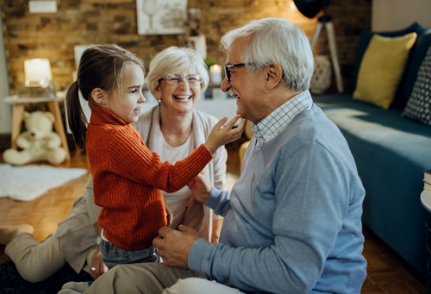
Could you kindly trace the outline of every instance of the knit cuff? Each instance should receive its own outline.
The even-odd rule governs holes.
[[[202,144],[213,157],[214,157],[214,154],[209,150],[205,144]]]
[[[189,252],[188,259],[188,265],[189,269],[202,273],[202,261],[204,257],[206,251],[210,245],[207,241],[202,238],[200,238],[194,242]]]

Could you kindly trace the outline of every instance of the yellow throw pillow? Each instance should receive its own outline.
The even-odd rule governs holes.
[[[415,42],[417,35],[416,33],[411,33],[403,36],[391,38],[389,37],[383,37],[376,34],[373,36],[362,60],[359,71],[356,89],[353,94],[353,98],[374,104],[383,108],[388,109],[393,100],[404,70],[408,58],[409,52]]]

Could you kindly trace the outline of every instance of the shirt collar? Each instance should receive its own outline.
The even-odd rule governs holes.
[[[253,123],[252,128],[255,134],[256,140],[256,148],[259,149],[265,144],[271,140],[279,134],[293,119],[297,115],[306,109],[309,109],[313,103],[312,98],[309,91],[307,90],[295,96],[276,109],[261,121],[258,123]]]

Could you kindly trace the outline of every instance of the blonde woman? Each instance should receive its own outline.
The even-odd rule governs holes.
[[[192,49],[173,47],[169,47],[158,54],[152,59],[146,81],[148,89],[159,102],[157,106],[140,116],[139,120],[133,124],[142,137],[150,151],[157,152],[163,161],[168,161],[173,164],[178,160],[184,158],[206,140],[212,128],[218,121],[215,117],[199,111],[194,108],[202,93],[207,87],[209,80],[206,66],[198,52]],[[211,242],[218,242],[223,219],[216,215],[207,207],[193,199],[191,191],[188,187],[184,188],[174,193],[163,192],[164,197],[173,213],[173,220],[171,227],[176,228],[180,223],[192,227],[198,231],[200,236]],[[205,167],[204,172],[212,184],[219,189],[226,189],[226,169],[227,151],[223,145],[216,152],[212,161]]]

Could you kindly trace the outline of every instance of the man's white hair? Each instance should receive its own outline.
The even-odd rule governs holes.
[[[202,92],[206,90],[209,82],[207,67],[201,55],[195,50],[188,48],[181,48],[174,46],[172,46],[158,53],[151,61],[149,67],[149,72],[146,78],[147,86],[150,92],[154,94],[154,92],[157,88],[160,80],[168,74],[179,74],[184,71],[194,69],[202,77],[201,88]]]
[[[241,60],[242,63],[254,63],[247,68],[250,74],[262,69],[271,62],[277,63],[281,65],[283,72],[283,82],[289,88],[295,91],[301,91],[308,90],[310,85],[310,81],[313,74],[314,64],[314,60],[310,44],[308,39],[304,32],[297,26],[284,19],[268,18],[253,21],[239,28],[226,33],[221,40],[221,48],[227,51],[236,39],[242,37],[249,38],[250,44],[242,51]]]

